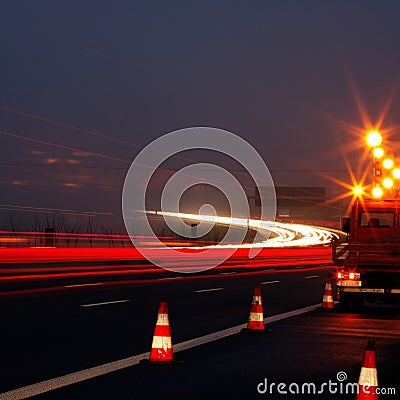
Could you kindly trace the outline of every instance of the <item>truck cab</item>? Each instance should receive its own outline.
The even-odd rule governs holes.
[[[343,229],[347,234],[347,242],[337,242],[333,244],[333,260],[337,267],[336,285],[341,308],[359,308],[364,304],[364,300],[377,302],[392,303],[400,303],[400,200],[374,200],[356,199],[352,206],[350,218],[343,218]]]

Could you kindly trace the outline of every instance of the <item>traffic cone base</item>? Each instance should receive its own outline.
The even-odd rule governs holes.
[[[258,329],[259,330],[250,329],[246,327],[241,330],[242,333],[249,333],[254,334],[252,333],[258,334],[262,333],[266,334],[271,332],[272,331],[268,328]]]
[[[152,361],[149,359],[144,359],[140,361],[141,364],[150,365],[168,365],[166,366],[181,364],[183,363],[183,360],[180,360],[174,359],[170,361]]]
[[[326,283],[323,296],[321,308],[324,309],[333,309],[334,307],[334,305],[332,293],[332,285],[331,280],[329,277],[326,281]]]

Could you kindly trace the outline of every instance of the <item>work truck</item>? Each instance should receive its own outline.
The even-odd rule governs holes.
[[[372,148],[374,157],[373,184],[369,188],[355,187],[350,216],[342,219],[342,229],[346,234],[346,241],[334,242],[332,247],[333,261],[337,267],[336,278],[336,286],[340,307],[346,309],[359,309],[364,305],[365,301],[389,304],[400,304],[400,166],[396,167],[396,153],[386,150],[381,146],[382,140],[379,133],[373,132],[376,140],[369,143]]]

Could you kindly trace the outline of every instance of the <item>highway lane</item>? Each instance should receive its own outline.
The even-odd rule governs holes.
[[[279,399],[286,398],[355,400],[354,384],[358,381],[367,339],[376,339],[377,369],[380,390],[387,395],[380,395],[380,399],[398,399],[400,391],[399,361],[400,357],[400,325],[397,312],[372,309],[361,315],[350,314],[317,310],[311,313],[269,324],[271,331],[268,335],[246,334],[237,334],[214,342],[177,353],[176,357],[184,362],[175,366],[138,365],[37,396],[40,400],[95,399],[177,399]],[[277,384],[285,385],[280,387],[284,394],[278,392]]]
[[[174,343],[180,342],[247,322],[254,285],[260,282],[264,299],[264,311],[266,316],[280,313],[320,302],[323,294],[323,282],[332,267],[322,267],[315,272],[305,271],[293,265],[294,272],[267,271],[248,275],[220,273],[211,278],[185,280],[185,278],[165,279],[152,283],[106,288],[101,285],[81,286],[69,288],[69,292],[55,292],[31,297],[3,299],[1,303],[2,328],[0,339],[2,360],[0,371],[3,378],[0,382],[0,392],[144,352],[150,349],[159,300],[163,294],[169,298],[170,316]]]
[[[333,270],[332,264],[326,265],[323,258],[299,256],[290,267],[280,257],[257,260],[245,266],[242,259],[234,260],[221,268],[194,275],[184,276],[168,272],[146,273],[126,284],[107,284],[107,280],[82,278],[78,279],[58,278],[56,284],[64,289],[34,295],[3,297],[0,303],[1,326],[0,335],[0,352],[2,360],[0,367],[0,393],[6,391],[149,351],[160,297],[164,295],[168,296],[173,344],[178,343],[242,324],[247,321],[254,284],[260,283],[264,302],[264,314],[268,317],[321,302],[325,279]],[[339,371],[346,371],[349,381],[357,381],[367,337],[377,341],[380,382],[388,387],[399,384],[400,329],[399,310],[371,307],[362,315],[315,310],[311,313],[269,324],[272,331],[269,335],[248,335],[240,334],[177,353],[186,362],[171,368],[139,365],[37,396],[42,399],[103,398],[191,399],[202,398],[256,399],[289,397],[278,393],[259,395],[256,390],[257,384],[268,378],[269,382],[312,382],[320,384],[334,378]],[[320,396],[312,394],[312,398],[353,398],[355,397],[325,393]],[[117,278],[127,278],[123,274]]]

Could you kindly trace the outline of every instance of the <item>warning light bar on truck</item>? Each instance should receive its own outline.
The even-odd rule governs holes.
[[[364,188],[361,186],[355,186],[353,189],[353,194],[357,197],[362,197],[366,196],[376,200],[392,200],[400,198],[400,157],[395,150],[386,145],[381,134],[376,129],[367,134],[366,141],[372,151],[373,161],[373,185],[368,189]]]

